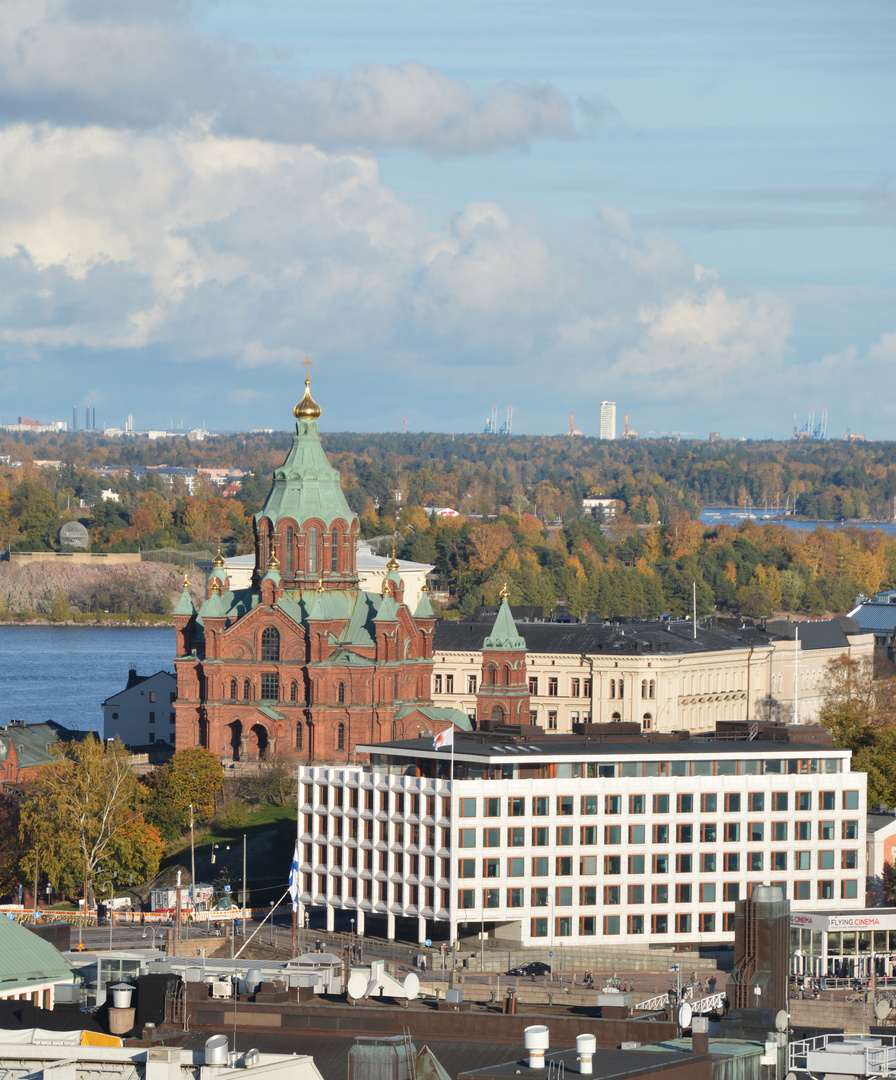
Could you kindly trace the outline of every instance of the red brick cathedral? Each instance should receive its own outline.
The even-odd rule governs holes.
[[[232,590],[219,553],[206,584],[206,598],[197,612],[186,588],[175,611],[177,650],[176,749],[200,745],[233,761],[284,754],[315,762],[348,761],[356,744],[433,734],[454,724],[469,728],[468,718],[457,710],[433,707],[431,693],[435,616],[425,591],[413,614],[404,602],[404,587],[393,555],[381,594],[362,592],[356,572],[356,545],[360,524],[344,498],[338,472],[329,465],[317,431],[321,409],[312,398],[307,377],[304,396],[294,410],[296,431],[291,450],[275,473],[267,500],[255,520],[255,565],[250,588]]]

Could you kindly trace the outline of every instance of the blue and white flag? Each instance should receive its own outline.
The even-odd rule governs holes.
[[[291,865],[289,877],[289,890],[292,900],[294,912],[298,910],[299,885],[299,873],[298,846],[296,842],[293,860]]]

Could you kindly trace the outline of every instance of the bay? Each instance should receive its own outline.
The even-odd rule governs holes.
[[[175,633],[173,627],[10,626],[0,626],[0,725],[16,718],[35,723],[51,719],[71,729],[102,731],[103,719],[101,704],[107,698],[126,687],[129,667],[135,667],[140,675],[150,675],[161,669],[174,671]]]
[[[774,517],[773,511],[755,509],[749,512],[739,508],[723,507],[705,507],[700,516],[700,522],[710,527],[725,524],[735,526],[744,520],[752,520],[759,526],[769,524],[780,525],[794,531],[814,531],[819,525],[831,530],[853,527],[868,531],[879,530],[889,535],[896,535],[896,522],[836,521],[799,520],[788,517]]]

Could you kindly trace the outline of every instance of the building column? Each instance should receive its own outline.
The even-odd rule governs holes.
[[[328,902],[326,906],[326,928],[328,933],[332,933],[334,931],[335,919],[335,912],[333,906]]]
[[[395,940],[396,925],[395,922],[395,916],[391,911],[387,913],[387,939],[391,941]]]
[[[365,912],[362,908],[358,907],[355,912],[356,925],[355,929],[358,936],[364,936],[365,930]]]
[[[418,919],[418,925],[417,929],[418,941],[421,944],[425,942],[427,938],[426,925],[426,919],[421,916]]]

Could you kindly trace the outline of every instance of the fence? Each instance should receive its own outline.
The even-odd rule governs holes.
[[[183,565],[193,567],[199,562],[212,562],[215,553],[207,550],[199,551],[185,550],[169,547],[164,547],[159,549],[141,550],[140,557],[142,561]]]

